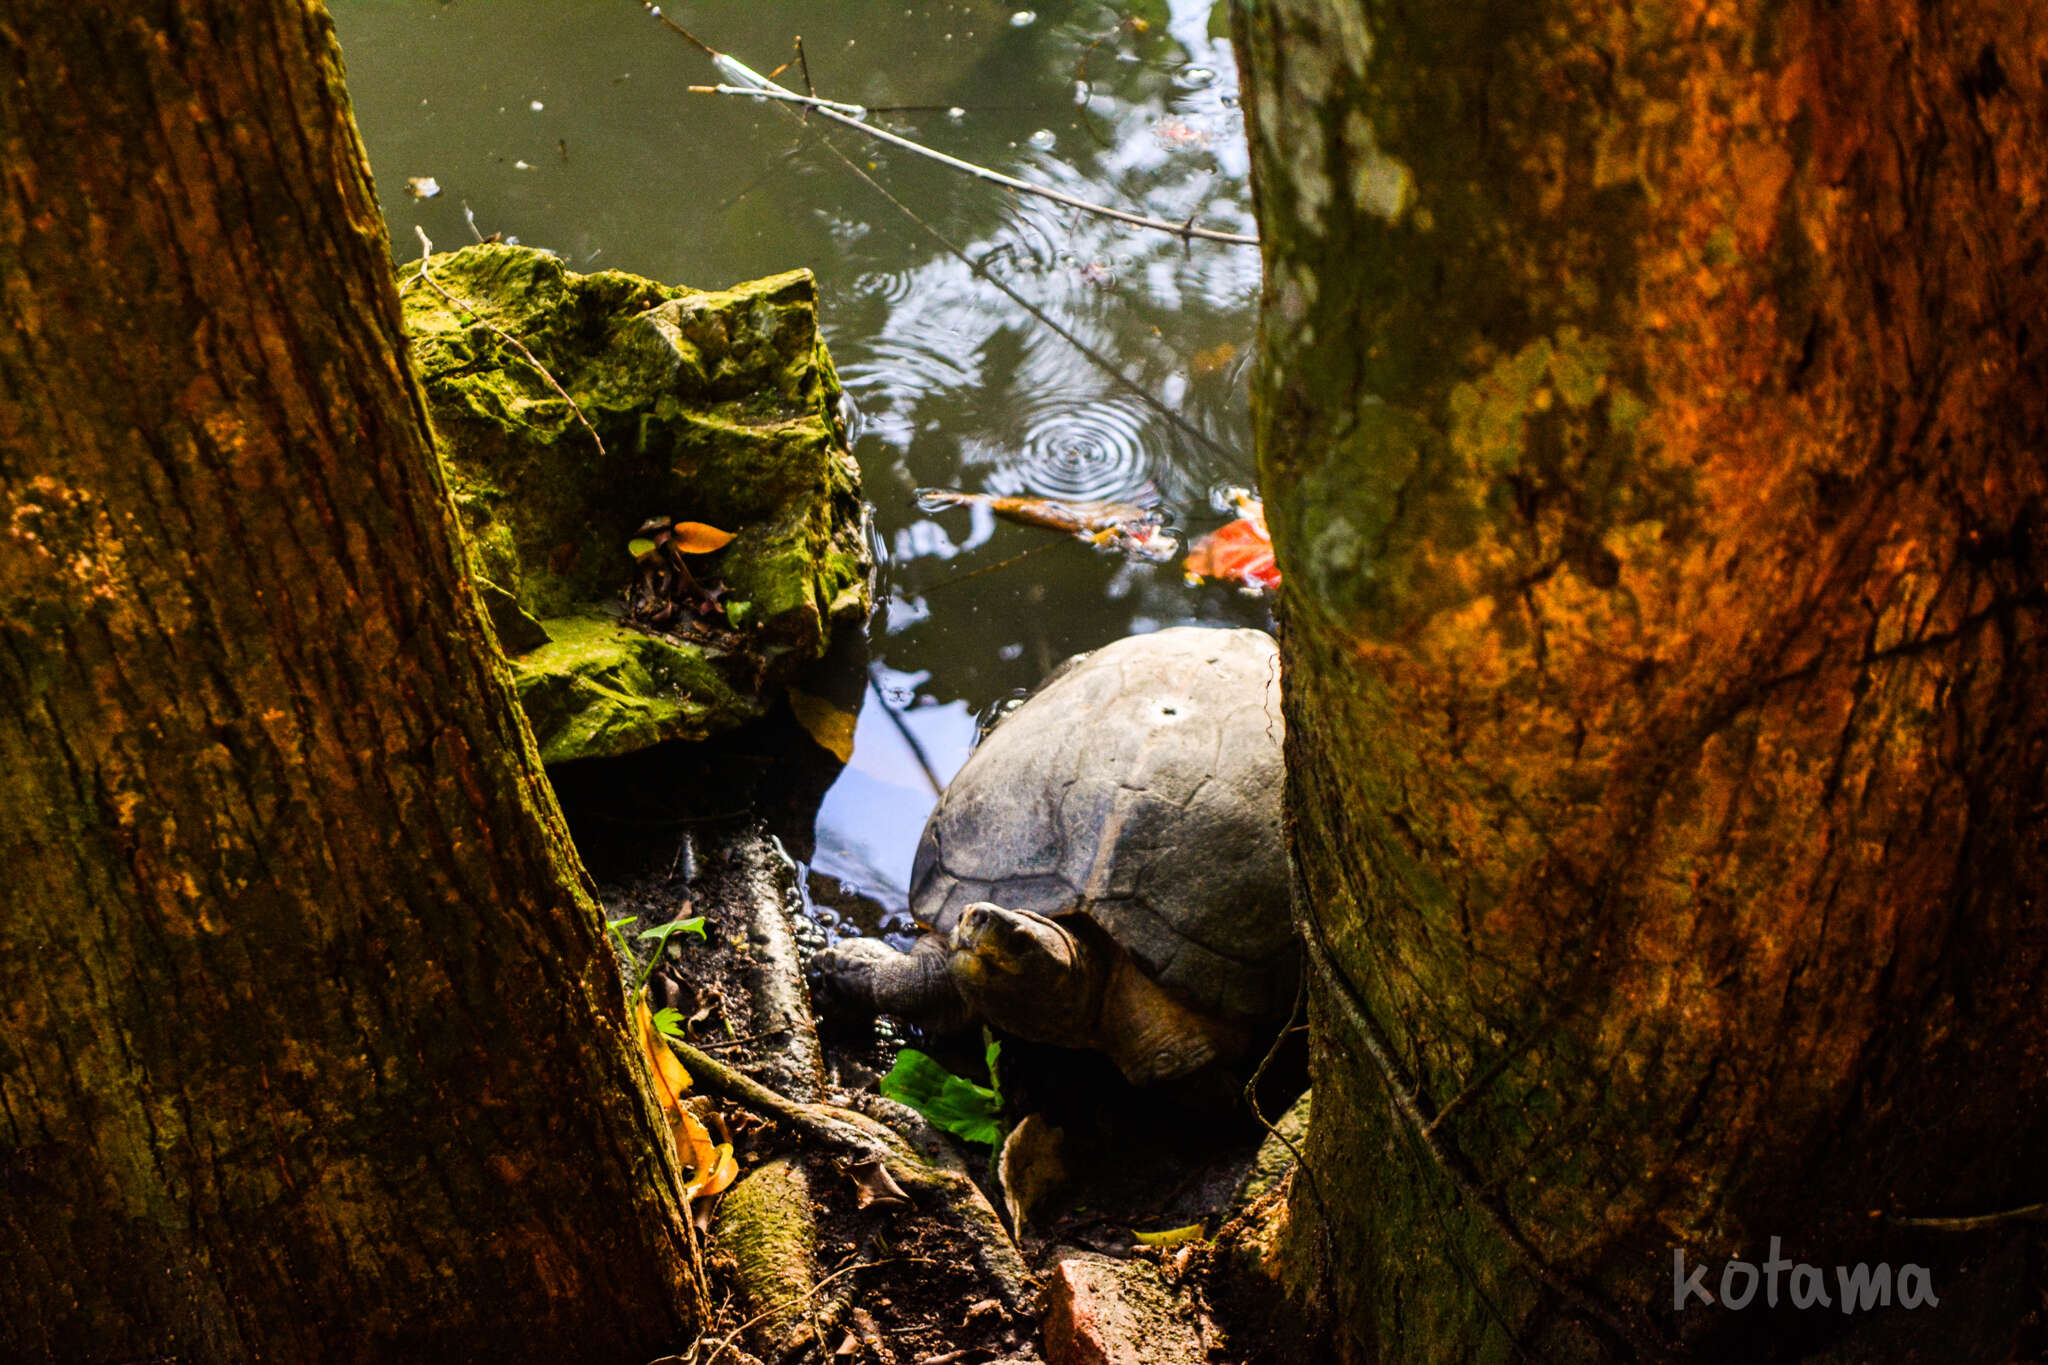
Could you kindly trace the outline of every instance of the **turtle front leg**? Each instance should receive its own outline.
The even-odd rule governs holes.
[[[865,1013],[897,1016],[930,1031],[943,1032],[962,1027],[974,1017],[949,971],[949,944],[935,935],[925,935],[905,954],[876,939],[860,938],[847,939],[813,956],[809,966],[832,998],[842,1004]]]

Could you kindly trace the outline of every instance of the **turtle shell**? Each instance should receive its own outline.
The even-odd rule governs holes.
[[[1262,631],[1175,628],[1124,639],[1066,663],[988,734],[947,788],[925,828],[912,870],[912,909],[926,926],[946,934],[967,904],[983,901],[1049,916],[1086,915],[1134,958],[1141,970],[1184,1003],[1220,1019],[1248,1022],[1278,1013],[1292,1002],[1297,970],[1282,827],[1282,728],[1276,643]]]

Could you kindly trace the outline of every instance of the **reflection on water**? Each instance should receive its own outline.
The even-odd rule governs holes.
[[[819,275],[826,336],[857,414],[855,447],[886,551],[873,671],[850,765],[821,812],[816,867],[889,905],[900,906],[915,838],[941,781],[965,758],[979,712],[1035,682],[1062,658],[1126,634],[1178,623],[1265,624],[1265,608],[1219,587],[1186,587],[1177,564],[1140,564],[972,512],[920,513],[910,490],[920,486],[1159,503],[1174,526],[1199,531],[1219,523],[1211,491],[1252,481],[1242,379],[1260,276],[1256,250],[1144,233],[990,187],[850,133],[802,126],[779,107],[687,92],[717,79],[708,62],[628,0],[569,6],[550,0],[333,0],[355,103],[398,251],[411,255],[418,224],[444,249],[493,231],[560,252],[575,270],[615,268],[708,288],[805,264]],[[1209,0],[1041,3],[1020,23],[1021,6],[962,0],[853,5],[754,0],[668,5],[669,15],[763,73],[793,56],[797,35],[820,94],[865,104],[885,127],[1001,171],[1160,218],[1253,232],[1231,52],[1208,36]],[[975,273],[975,266],[1042,311],[1069,341]],[[443,193],[417,202],[403,192],[408,177],[434,176]],[[914,221],[846,168],[834,147],[923,222]],[[777,79],[802,87],[795,65]]]

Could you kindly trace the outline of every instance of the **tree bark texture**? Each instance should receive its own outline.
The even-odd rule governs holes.
[[[1789,1358],[1831,1349],[1861,1360],[2007,1350],[2037,1243],[2019,1226],[1937,1233],[1901,1221],[2038,1204],[2048,1144],[2047,932],[2041,914],[2048,702],[2042,691],[2048,495],[2048,6],[2004,0],[1483,0],[1472,5],[1244,0],[1237,15],[1267,275],[1255,412],[1261,479],[1283,575],[1291,821],[1314,984],[1314,1183],[1297,1182],[1283,1262],[1298,1291],[1328,1296],[1347,1359]],[[1775,1235],[1793,1261],[1928,1265],[1944,1306],[1904,1312],[1673,1307],[1673,1260],[1762,1263]]]
[[[689,1247],[666,1134],[648,1103],[603,927],[466,579],[419,391],[406,360],[388,248],[326,14],[307,0],[76,5],[19,0],[0,13],[0,899],[0,1358],[646,1360],[690,1333]]]

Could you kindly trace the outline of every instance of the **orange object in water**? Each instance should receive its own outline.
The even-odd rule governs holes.
[[[1246,492],[1231,497],[1240,518],[1198,539],[1189,549],[1185,565],[1190,582],[1205,578],[1234,582],[1253,592],[1270,590],[1277,587],[1282,579],[1275,560],[1261,502]]]
[[[1116,501],[1063,501],[1049,498],[995,495],[931,488],[915,489],[918,507],[929,512],[957,506],[980,506],[1005,519],[1025,525],[1063,532],[1093,544],[1122,549],[1152,560],[1165,560],[1178,550],[1178,541],[1161,530],[1162,518],[1158,510]]]

